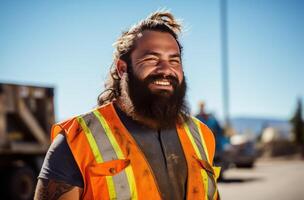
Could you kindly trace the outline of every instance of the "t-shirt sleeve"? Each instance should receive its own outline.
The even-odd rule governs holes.
[[[81,173],[74,158],[70,149],[67,143],[65,136],[62,134],[58,134],[52,143],[46,155],[38,178],[45,179],[51,179],[60,181],[64,181],[66,183],[74,186],[83,187],[84,184]]]

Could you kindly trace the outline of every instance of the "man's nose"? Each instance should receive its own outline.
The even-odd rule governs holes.
[[[159,62],[156,70],[157,73],[160,73],[164,75],[172,75],[174,74],[172,70],[172,67],[168,61],[164,60],[163,60]]]

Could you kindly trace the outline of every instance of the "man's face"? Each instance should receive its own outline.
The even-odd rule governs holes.
[[[188,110],[185,99],[186,87],[186,82],[183,75],[179,46],[175,40],[169,33],[165,33],[152,31],[144,31],[141,37],[136,42],[135,49],[131,54],[131,63],[128,64],[128,93],[136,112],[141,115],[156,120],[158,123],[159,127],[167,127],[174,126],[177,121],[178,121],[180,113],[188,113]]]
[[[176,41],[172,35],[168,33],[164,32],[150,31],[144,31],[141,35],[136,42],[135,48],[131,54],[131,58],[132,68],[133,74],[141,81],[145,81],[151,93],[156,94],[170,95],[173,94],[175,88],[182,83],[183,79],[183,74],[180,51],[179,47]]]

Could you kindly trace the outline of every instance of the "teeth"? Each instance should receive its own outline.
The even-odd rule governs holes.
[[[154,81],[154,84],[159,85],[166,86],[170,85],[170,82],[168,81],[161,81],[157,80],[159,81]]]

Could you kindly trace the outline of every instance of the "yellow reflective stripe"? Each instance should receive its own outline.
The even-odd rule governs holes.
[[[108,187],[109,195],[110,199],[117,199],[116,194],[116,193],[113,177],[111,176],[106,176],[106,180]]]
[[[99,150],[93,135],[92,134],[90,130],[87,126],[83,118],[79,116],[77,119],[78,122],[81,126],[83,130],[84,131],[90,146],[94,156],[97,163],[102,163],[103,161],[103,160],[102,156]],[[106,181],[108,186],[109,194],[110,199],[116,199],[116,195],[114,183],[113,178],[110,176],[106,176]]]
[[[213,165],[213,169],[215,174],[215,178],[216,182],[219,176],[220,176],[221,168],[222,167],[214,166]]]
[[[190,140],[193,147],[196,153],[200,160],[201,159],[202,161],[202,157],[197,146],[191,133],[190,132],[188,125],[185,123],[184,124],[184,130],[185,130],[187,135]]]
[[[103,162],[103,159],[101,154],[100,153],[97,145],[93,135],[92,134],[90,130],[87,126],[83,118],[79,116],[78,118],[77,116],[77,120],[78,122],[81,126],[86,136],[92,151],[94,156],[97,163],[99,163]]]
[[[201,173],[203,181],[204,188],[205,190],[205,198],[204,199],[208,200],[208,177],[207,172],[203,169],[201,169]]]
[[[111,130],[103,116],[100,114],[98,110],[96,110],[92,112],[94,113],[94,114],[102,125],[105,131],[105,133],[109,139],[109,140],[113,147],[115,152],[116,152],[118,158],[121,159],[125,159],[125,158],[122,151],[115,138]],[[132,199],[136,200],[138,198],[137,195],[137,190],[135,182],[135,180],[132,167],[130,165],[125,169],[129,185],[129,188],[131,193]]]
[[[222,167],[213,166],[213,167],[215,174],[215,181],[216,183],[219,176],[220,176],[221,168]],[[213,199],[214,200],[218,200],[219,197],[217,196],[219,195],[218,192],[218,188],[216,185],[214,194]]]
[[[137,194],[137,190],[135,182],[135,180],[132,167],[131,166],[130,164],[125,170],[126,170],[127,177],[129,184],[130,191],[131,195],[131,199],[134,200],[132,199],[136,200],[138,199]]]
[[[200,124],[201,122],[197,119],[193,117],[194,118],[192,118],[198,129],[200,137],[201,137],[201,140],[203,145],[204,151],[206,155],[208,162],[211,163],[209,157],[209,155],[207,149],[206,143],[204,139],[203,134],[201,131]]]

